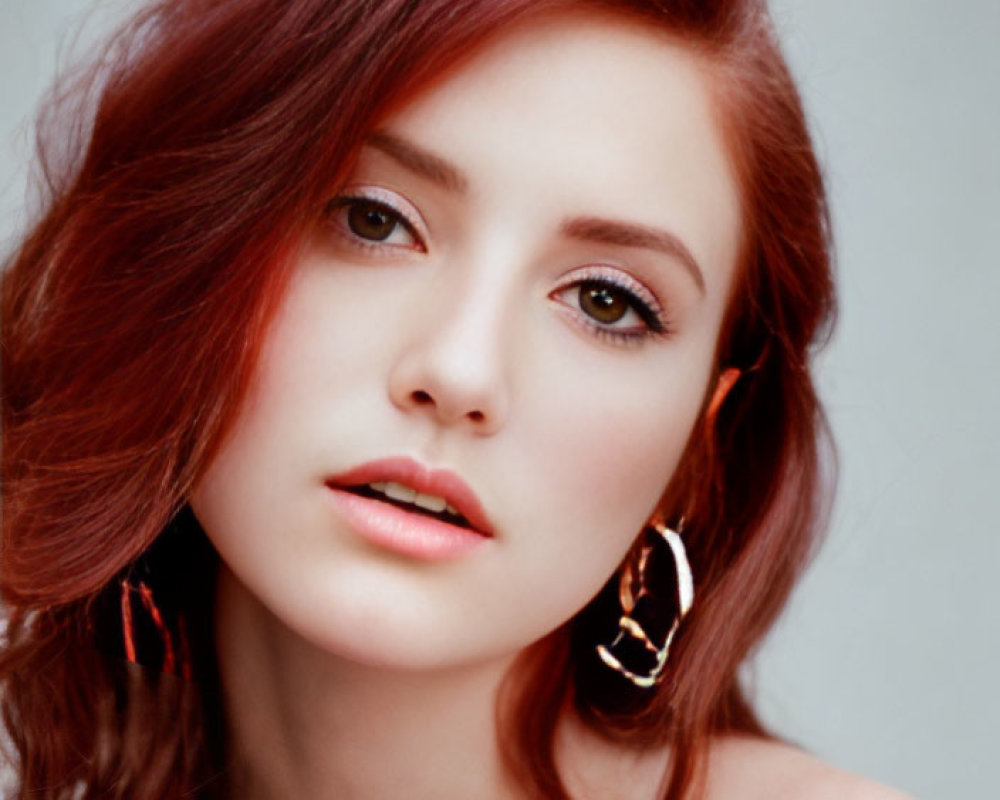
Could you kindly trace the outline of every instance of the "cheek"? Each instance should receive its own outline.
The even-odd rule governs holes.
[[[524,458],[537,478],[533,499],[535,508],[547,508],[547,523],[562,533],[551,538],[552,557],[573,558],[582,579],[594,592],[611,572],[649,518],[673,474],[702,406],[710,361],[700,353],[664,349],[654,357],[609,367],[539,371],[551,377],[534,382],[545,389],[533,395],[531,403],[542,412],[528,417],[523,438],[532,448]]]

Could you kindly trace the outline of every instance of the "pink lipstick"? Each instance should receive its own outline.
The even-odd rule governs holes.
[[[381,547],[412,557],[427,560],[449,560],[457,558],[482,545],[492,537],[492,527],[476,495],[466,483],[453,472],[429,468],[409,458],[389,458],[370,462],[325,480],[338,515],[361,537]]]

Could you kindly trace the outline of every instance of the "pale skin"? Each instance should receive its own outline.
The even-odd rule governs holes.
[[[304,249],[264,349],[258,374],[233,432],[196,487],[191,504],[222,557],[216,634],[240,798],[338,797],[363,800],[520,797],[499,765],[494,715],[496,691],[516,654],[577,612],[610,576],[644,523],[650,519],[705,403],[715,390],[713,354],[735,269],[741,234],[740,202],[712,99],[710,71],[696,56],[658,31],[616,20],[574,15],[506,32],[465,65],[396,112],[368,141],[350,181]],[[457,473],[478,497],[495,535],[469,553],[443,560],[413,558],[366,540],[331,508],[325,478],[371,460],[399,456]],[[717,746],[710,765],[709,797],[824,797],[891,797],[780,745],[732,741]],[[574,798],[654,798],[670,754],[624,752],[568,719],[560,731],[558,756]],[[600,300],[627,307],[621,317],[595,315],[584,291],[601,289]],[[387,229],[365,227],[383,213]]]

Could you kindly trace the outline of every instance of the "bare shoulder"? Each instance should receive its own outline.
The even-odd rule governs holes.
[[[714,742],[710,753],[707,800],[801,800],[910,800],[902,793],[832,766],[790,745],[748,737],[725,737]]]
[[[828,764],[795,747],[779,742],[746,736],[730,736],[714,739],[709,749],[704,793],[698,795],[699,800],[912,800],[904,794]],[[662,796],[663,782],[672,758],[666,747],[641,751],[611,743],[586,729],[580,722],[564,722],[558,746],[560,768],[571,796],[577,800],[642,800]]]

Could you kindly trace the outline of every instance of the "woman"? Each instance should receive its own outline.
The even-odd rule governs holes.
[[[812,545],[825,499],[818,443],[823,424],[806,363],[833,307],[822,183],[794,91],[760,3],[447,1],[361,3],[173,0],[154,5],[117,39],[78,96],[100,96],[78,158],[52,177],[51,206],[9,265],[3,280],[3,595],[9,609],[2,703],[21,783],[16,797],[547,797],[889,797],[768,738],[739,689],[737,668],[776,617]]]

